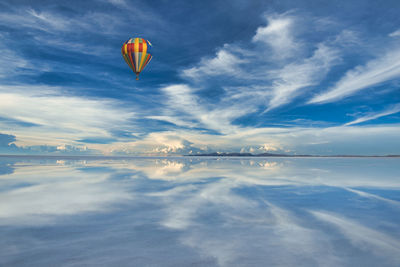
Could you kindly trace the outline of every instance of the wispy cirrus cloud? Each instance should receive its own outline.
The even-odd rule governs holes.
[[[333,27],[334,33],[324,33],[317,43],[306,43],[302,35],[305,25],[309,26],[319,22],[318,18],[308,18],[307,24],[304,17],[300,17],[292,12],[281,14],[270,14],[266,16],[267,25],[258,27],[250,43],[226,44],[218,50],[216,57],[212,58],[203,58],[197,66],[183,70],[183,77],[196,79],[195,86],[201,88],[203,84],[210,77],[216,77],[226,81],[232,85],[224,87],[224,94],[221,99],[253,105],[254,109],[248,109],[247,115],[262,110],[267,112],[289,104],[299,97],[302,101],[316,87],[323,88],[327,82],[332,83],[331,79],[328,75],[336,65],[343,64],[346,53],[357,48],[363,47],[362,40],[357,33],[348,28],[342,29]],[[386,54],[382,59],[373,60],[364,66],[360,66],[351,71],[339,80],[333,89],[321,92],[306,104],[331,102],[356,93],[361,90],[398,77],[398,53],[396,49]],[[324,26],[318,25],[314,30],[323,31]],[[237,84],[246,83],[246,86]]]
[[[154,118],[166,120],[181,126],[204,127],[207,129],[215,130],[222,133],[228,133],[237,127],[230,123],[235,119],[251,111],[254,111],[254,107],[242,105],[233,105],[229,102],[222,101],[215,104],[208,103],[201,100],[201,98],[196,95],[196,89],[186,84],[179,85],[173,85],[162,88],[169,100],[164,113],[167,114],[171,114],[167,117],[152,117]],[[176,114],[181,120],[174,119]]]
[[[266,111],[273,109],[290,102],[297,96],[299,95],[301,90],[305,91],[309,87],[318,84],[325,76],[330,69],[339,59],[339,55],[338,50],[323,44],[319,44],[311,57],[305,59],[300,63],[293,63],[288,65],[277,71],[272,87],[272,96],[268,103]]]
[[[333,102],[350,96],[360,91],[395,79],[400,78],[400,49],[397,48],[387,52],[382,56],[368,62],[364,66],[359,66],[347,72],[344,77],[339,80],[336,85],[326,91],[319,94],[312,98],[308,103],[316,103],[314,104]]]
[[[221,49],[216,53],[216,57],[209,59],[202,59],[198,66],[183,70],[183,76],[188,78],[197,79],[201,77],[208,76],[231,75],[237,75],[241,73],[240,64],[241,64],[247,61],[236,56],[225,49]]]
[[[258,27],[250,42],[245,44],[226,44],[219,50],[214,58],[204,58],[196,65],[182,71],[182,76],[187,79],[195,79],[194,83],[200,87],[211,77],[218,77],[233,85],[224,88],[226,92],[222,100],[228,100],[253,105],[254,109],[248,111],[255,112],[259,107],[266,112],[292,102],[297,97],[309,91],[310,87],[318,85],[326,76],[332,67],[340,62],[341,54],[340,47],[345,45],[344,36],[353,36],[351,31],[339,32],[309,47],[304,45],[300,34],[295,33],[302,23],[294,14],[271,14],[266,16],[267,25]],[[245,86],[239,84],[245,82]],[[305,51],[310,50],[311,54]]]
[[[352,121],[345,124],[346,126],[348,125],[352,125],[362,123],[368,121],[373,120],[386,116],[398,113],[400,112],[400,104],[396,104],[382,111],[378,112],[369,113]]]
[[[5,25],[18,25],[19,29],[23,28],[27,29],[36,30],[44,33],[56,35],[67,32],[74,32],[77,34],[84,32],[97,32],[100,27],[104,30],[99,34],[109,33],[117,25],[121,23],[119,20],[112,20],[112,16],[105,13],[94,12],[85,14],[83,17],[77,17],[65,16],[59,13],[55,13],[47,10],[40,11],[33,8],[28,8],[26,9],[14,10],[14,12],[3,13],[0,19],[0,24]]]
[[[4,44],[5,36],[3,36],[0,32],[0,50],[2,54],[0,58],[0,78],[5,78],[18,72],[21,68],[25,68],[28,67],[29,63],[24,57],[22,57],[16,52],[8,47]]]
[[[167,121],[181,127],[210,129],[223,134],[223,138],[215,137],[216,142],[209,142],[208,149],[221,149],[225,145],[239,142],[239,136],[246,140],[246,146],[241,146],[240,151],[253,151],[257,153],[264,143],[269,142],[274,146],[280,147],[282,151],[296,151],[296,148],[309,146],[311,153],[319,154],[322,147],[334,154],[340,151],[336,148],[343,149],[350,140],[356,142],[357,136],[361,137],[360,148],[354,148],[354,155],[362,151],[361,144],[371,137],[376,147],[387,147],[386,142],[380,140],[379,136],[389,134],[391,141],[398,126],[384,127],[348,127],[365,121],[375,119],[391,114],[395,109],[375,114],[370,114],[340,127],[323,127],[335,125],[336,123],[321,125],[321,128],[311,127],[294,127],[290,129],[253,127],[235,124],[236,120],[246,116],[268,117],[269,113],[283,106],[293,108],[288,104],[300,105],[314,103],[316,97],[307,103],[307,99],[313,90],[321,91],[320,96],[329,96],[330,92],[324,92],[323,87],[335,81],[328,75],[333,71],[335,77],[339,77],[338,85],[342,84],[353,85],[350,89],[335,91],[340,93],[334,98],[338,100],[345,96],[354,94],[361,90],[396,77],[398,72],[397,63],[398,50],[389,51],[383,58],[370,61],[363,67],[358,67],[341,78],[336,67],[344,68],[345,56],[355,49],[363,49],[361,34],[348,29],[333,27],[329,33],[325,32],[314,43],[308,43],[302,37],[305,18],[298,18],[295,13],[287,14],[273,14],[266,17],[267,25],[258,27],[250,42],[246,42],[226,44],[218,49],[215,57],[204,57],[195,65],[182,71],[181,75],[188,83],[160,88],[171,102],[164,107],[163,116],[156,116],[151,118]],[[225,80],[227,85],[221,86],[223,90],[211,103],[204,97],[204,89],[210,87],[209,82],[210,78],[222,84]],[[194,133],[183,131],[193,147],[205,143]],[[314,30],[323,31],[325,27],[318,25]],[[310,17],[307,26],[318,19]],[[370,133],[370,137],[365,136],[366,131]]]
[[[161,88],[169,100],[161,116],[151,116],[151,118],[162,120],[184,127],[199,127],[214,130],[220,133],[232,133],[238,127],[233,125],[233,121],[243,116],[256,113],[260,110],[269,111],[289,103],[298,96],[305,92],[309,91],[309,87],[314,86],[324,78],[332,66],[340,61],[340,51],[336,48],[329,45],[324,41],[317,43],[315,47],[309,48],[312,52],[310,56],[302,51],[301,39],[295,35],[297,19],[295,15],[281,14],[282,15],[273,14],[266,17],[267,25],[259,27],[251,40],[245,44],[226,44],[218,50],[215,57],[206,57],[201,59],[199,63],[189,68],[182,70],[181,76],[187,80],[189,84],[173,85]],[[212,103],[205,100],[201,94],[210,78],[226,81],[231,85],[222,87],[223,91],[220,98],[214,98]],[[274,62],[278,56],[283,62],[278,63]],[[300,59],[296,57],[290,57],[295,54],[301,54]]]
[[[122,26],[127,23],[126,20],[117,19],[118,16],[113,12],[107,12],[99,10],[88,12],[84,12],[84,10],[80,10],[82,16],[68,16],[61,12],[56,12],[49,7],[34,8],[32,7],[25,7],[27,8],[13,9],[1,13],[0,24],[6,25],[6,24],[18,26],[18,28],[22,28],[38,30],[44,33],[48,33],[56,35],[67,32],[74,32],[75,34],[90,33],[95,33],[99,35],[105,35],[113,33],[115,29]],[[150,20],[154,21],[154,18],[149,17],[137,7],[133,8],[129,5],[129,12],[132,14],[143,20],[149,21]],[[115,5],[115,2],[110,3]]]

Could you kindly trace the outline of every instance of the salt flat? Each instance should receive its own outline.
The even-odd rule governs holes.
[[[113,159],[109,158],[89,158],[1,157],[0,165],[0,266],[400,266],[400,158],[198,158],[194,157]]]

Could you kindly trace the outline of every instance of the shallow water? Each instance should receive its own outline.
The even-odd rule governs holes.
[[[116,159],[0,157],[0,266],[400,266],[400,158],[150,158]]]

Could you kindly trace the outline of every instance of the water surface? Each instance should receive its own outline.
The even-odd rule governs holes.
[[[0,157],[0,266],[400,266],[400,158],[136,158],[130,159],[44,158]]]

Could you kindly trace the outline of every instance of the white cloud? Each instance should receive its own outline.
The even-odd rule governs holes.
[[[400,29],[397,30],[389,34],[390,37],[399,37],[400,35]]]
[[[308,87],[317,85],[326,75],[334,64],[339,62],[341,53],[339,48],[334,48],[332,44],[343,43],[344,36],[355,36],[350,31],[343,31],[337,34],[333,42],[329,38],[308,49],[314,51],[309,57],[303,50],[300,37],[296,39],[294,32],[302,26],[296,24],[298,19],[293,15],[281,14],[283,15],[271,15],[267,17],[268,25],[263,27],[259,27],[252,40],[254,44],[226,44],[218,50],[217,55],[213,58],[204,58],[195,66],[182,71],[182,76],[189,79],[201,88],[204,81],[211,77],[223,77],[227,75],[231,76],[228,81],[234,85],[225,88],[225,95],[219,104],[226,106],[222,101],[239,104],[242,111],[244,107],[254,107],[245,109],[249,113],[256,111],[261,107],[266,106],[265,112],[289,103],[296,97],[307,91]],[[244,116],[246,112],[237,112],[237,116]],[[248,86],[236,85],[245,82]],[[275,60],[281,58],[284,62]]]
[[[1,33],[0,36],[0,52],[2,56],[0,58],[0,78],[5,78],[10,75],[17,73],[19,69],[24,68],[29,66],[29,64],[27,60],[22,57],[5,45],[4,44],[4,37]]]
[[[216,53],[216,57],[209,59],[202,59],[198,66],[183,70],[183,76],[195,79],[206,76],[231,75],[236,75],[240,73],[240,69],[239,64],[246,62],[246,60],[239,58],[230,52],[225,49],[221,49]]]
[[[267,107],[267,111],[290,102],[294,98],[298,95],[300,90],[305,90],[310,86],[315,85],[325,76],[332,66],[338,59],[338,51],[323,44],[319,44],[313,55],[309,58],[304,59],[303,63],[294,63],[286,65],[284,68],[279,70],[274,74],[273,91],[272,96]]]
[[[194,89],[187,85],[183,84],[179,85],[173,85],[162,88],[162,89],[166,94],[168,96],[169,100],[168,104],[172,107],[176,107],[177,109],[193,115],[203,111],[203,107],[199,106],[199,101],[197,96],[193,94]]]
[[[261,42],[266,44],[270,46],[274,51],[274,56],[278,58],[286,58],[291,56],[298,50],[300,46],[300,42],[295,40],[293,30],[294,32],[294,26],[296,22],[294,17],[286,15],[271,15],[266,17],[269,25],[257,28],[256,34],[252,37],[253,42]]]
[[[320,94],[311,99],[308,103],[324,103],[336,101],[354,94],[360,91],[400,77],[400,49],[395,49],[388,52],[381,57],[370,61],[364,66],[359,66],[354,69],[347,72],[345,76],[338,81],[335,86]]]
[[[156,132],[151,133],[141,140],[130,143],[113,144],[114,150],[124,150],[130,153],[155,153],[157,146],[160,149],[170,149],[171,151],[179,146],[184,147],[178,152],[184,154],[189,154],[190,150],[194,151],[213,152],[217,151],[232,152],[237,152],[246,147],[246,153],[251,146],[254,150],[254,153],[261,153],[266,151],[261,149],[265,143],[268,147],[279,148],[281,152],[293,154],[317,154],[326,155],[349,154],[372,154],[377,155],[398,154],[400,147],[400,142],[398,135],[400,129],[400,125],[396,124],[390,125],[343,126],[323,128],[319,127],[278,127],[262,128],[240,127],[231,127],[229,132],[224,134],[216,135],[196,129],[177,129],[172,131]]]
[[[196,145],[192,144],[193,143],[186,138],[192,139],[190,138],[190,132],[185,132],[189,134],[189,135],[183,133],[177,130],[178,131],[151,132],[140,140],[136,140],[131,142],[124,142],[120,143],[116,142],[108,147],[108,150],[114,153],[135,154],[139,154],[152,156],[157,155],[176,154],[180,155],[185,154],[190,154],[194,152],[198,152],[202,150],[203,145],[197,143]],[[196,135],[201,135],[201,133],[196,133]]]
[[[28,22],[30,18],[31,19],[35,21],[36,23],[32,25],[30,25],[26,24],[25,26],[35,27],[39,27],[41,30],[48,31],[49,27],[55,30],[65,30],[70,28],[69,24],[70,22],[58,16],[54,16],[53,14],[45,12],[38,12],[33,9],[28,9],[27,12],[30,16],[25,16],[26,18],[26,22]]]
[[[78,17],[66,16],[45,10],[41,11],[31,8],[27,9],[15,9],[13,12],[1,13],[0,20],[0,24],[17,25],[21,28],[22,27],[33,29],[52,34],[55,34],[63,32],[73,32],[77,34],[84,32],[94,32],[102,34],[115,33],[115,29],[123,24],[125,21],[116,19],[116,17],[109,13],[97,12],[88,12]],[[132,12],[141,17],[139,10],[129,10]]]
[[[344,47],[352,47],[356,46],[359,48],[361,45],[362,47],[362,41],[361,41],[358,33],[347,29],[345,29],[338,34],[331,43],[335,45],[343,46]]]
[[[187,121],[183,118],[179,118],[178,116],[168,115],[162,115],[158,116],[147,116],[148,119],[158,120],[167,122],[177,125],[175,126],[189,127],[189,128],[198,126],[198,123],[196,122],[191,121]],[[171,113],[170,111],[166,112],[167,113]]]
[[[21,121],[38,125],[38,127],[31,127],[28,132],[25,127],[15,127],[12,132],[20,142],[21,145],[33,145],[46,144],[50,145],[71,144],[75,140],[84,138],[88,136],[110,137],[109,130],[124,126],[134,115],[132,111],[121,108],[118,101],[101,99],[92,99],[62,95],[60,89],[55,87],[41,86],[30,86],[27,90],[27,86],[0,86],[0,117]]]
[[[345,124],[346,126],[351,125],[357,124],[368,121],[376,119],[382,117],[398,113],[399,111],[400,113],[400,104],[397,104],[385,110],[380,112],[370,113],[364,116],[360,117],[353,121],[349,122]]]
[[[260,150],[268,152],[271,152],[272,150],[272,152],[280,150],[281,148],[276,147],[275,145],[268,144],[264,144],[260,146],[259,149]]]
[[[196,65],[181,72],[182,76],[191,81],[192,85],[182,84],[168,86],[161,89],[165,94],[168,100],[161,115],[147,117],[154,119],[167,121],[178,126],[193,128],[205,128],[225,134],[232,134],[242,128],[231,124],[234,120],[242,116],[256,112],[265,106],[267,111],[289,103],[296,97],[305,92],[310,86],[314,86],[323,79],[330,69],[339,59],[340,51],[322,42],[316,45],[313,52],[310,56],[299,55],[281,66],[273,63],[276,57],[287,57],[282,55],[295,54],[299,52],[299,41],[295,40],[294,32],[296,28],[296,16],[282,15],[272,15],[267,18],[268,22],[267,26],[259,28],[252,41],[257,44],[252,49],[241,44],[226,44],[219,50],[214,58],[204,58]],[[224,95],[214,103],[206,102],[199,94],[204,82],[209,77],[223,77],[230,76],[229,80],[234,85],[224,87]],[[236,86],[235,83],[244,83],[249,84]],[[258,42],[269,46],[257,45]],[[273,47],[272,51],[268,46]]]
[[[116,6],[125,8],[129,6],[128,5],[125,0],[105,0],[108,2]]]
[[[193,127],[205,127],[208,129],[216,130],[222,133],[231,133],[236,127],[230,124],[233,120],[252,111],[255,111],[255,107],[249,106],[245,103],[241,104],[233,105],[229,102],[226,103],[223,101],[215,105],[201,102],[200,98],[195,95],[196,89],[184,84],[173,85],[162,88],[162,89],[166,94],[169,100],[166,109],[164,113],[169,115],[166,117],[155,117],[158,119],[165,119],[170,122],[175,123],[178,125],[186,126],[190,125]],[[180,116],[180,121],[170,117],[174,116]]]
[[[306,43],[301,40],[302,27],[305,21],[292,14],[274,14],[266,17],[268,24],[258,28],[252,39],[253,44],[244,45],[240,43],[224,45],[214,58],[203,58],[198,65],[182,71],[183,77],[191,79],[197,87],[201,88],[203,81],[209,77],[223,77],[223,75],[231,75],[229,82],[234,84],[224,88],[226,93],[219,103],[222,107],[228,107],[227,103],[241,104],[239,109],[235,111],[230,107],[231,115],[228,119],[224,119],[226,128],[236,118],[262,109],[266,112],[290,103],[297,98],[322,82],[333,66],[341,62],[341,57],[346,53],[347,49],[353,49],[361,44],[361,40],[356,32],[347,29],[327,36],[313,47],[306,47]],[[400,53],[394,49],[381,59],[373,60],[363,67],[359,67],[347,73],[331,90],[313,98],[309,103],[318,103],[334,101],[368,87],[399,76]],[[196,107],[203,106],[202,113],[206,114],[200,124],[207,126],[214,125],[212,129],[217,130],[221,120],[211,121],[213,117],[212,108],[199,100]],[[226,108],[218,108],[216,112],[226,112]],[[319,21],[317,19],[311,18],[309,20]],[[314,51],[310,56],[308,51]],[[243,81],[248,86],[242,86]],[[192,95],[197,95],[193,90]],[[184,124],[174,119],[177,123]],[[235,83],[241,84],[235,87]],[[242,107],[254,107],[245,109]],[[172,121],[169,115],[168,121]],[[275,60],[279,58],[284,61]],[[197,107],[196,112],[200,111]]]

